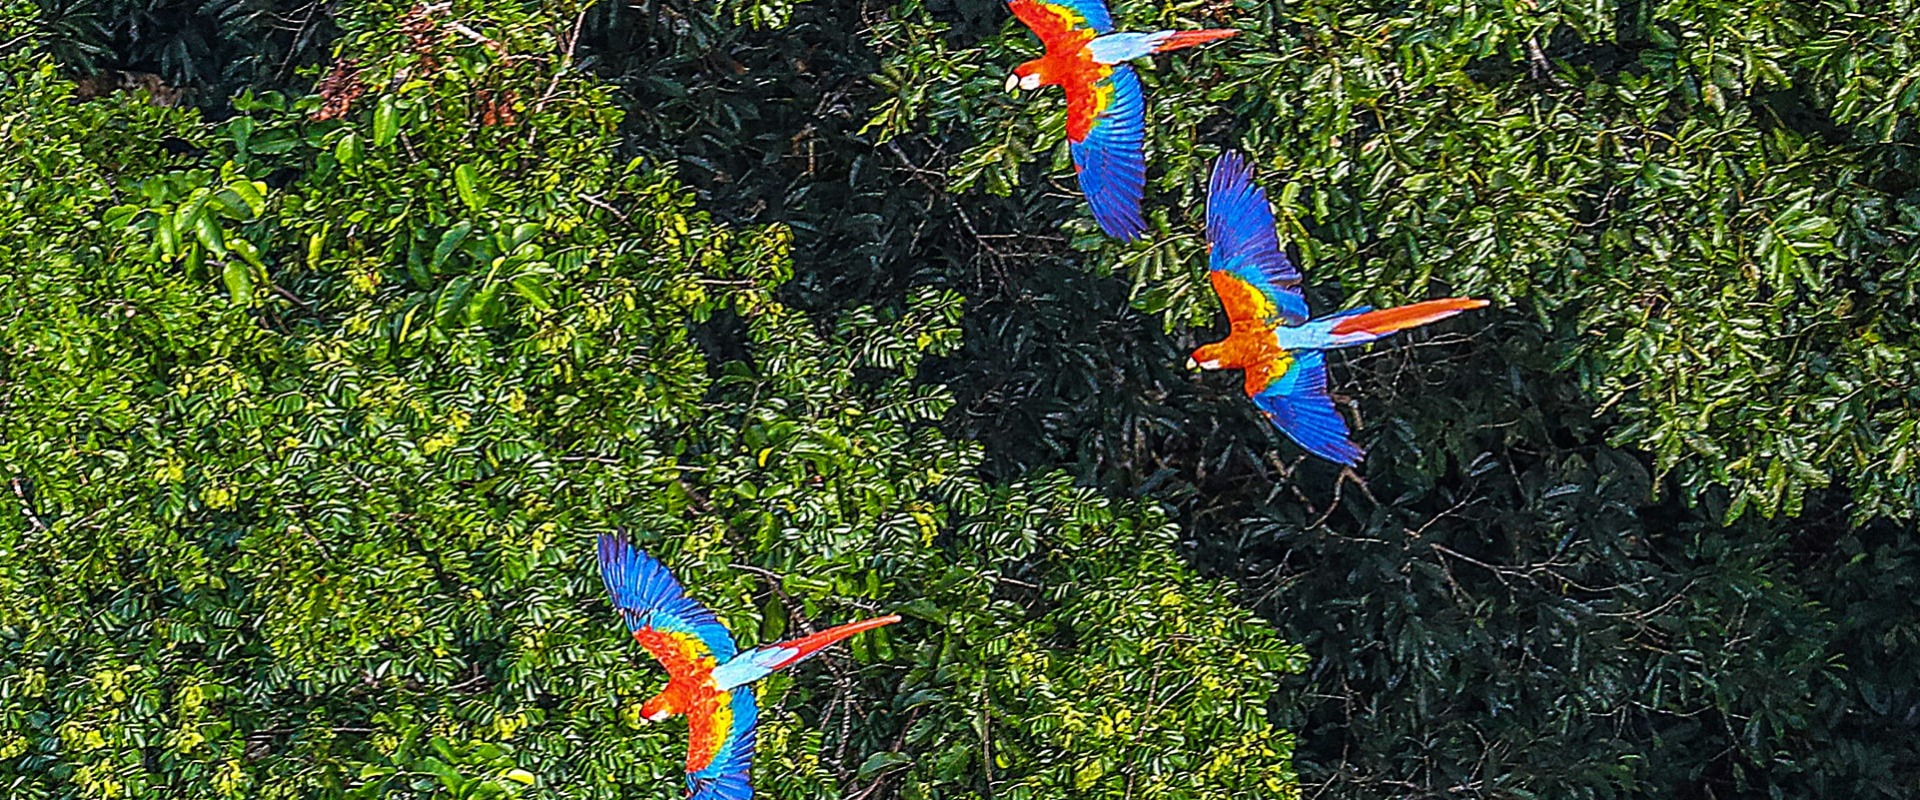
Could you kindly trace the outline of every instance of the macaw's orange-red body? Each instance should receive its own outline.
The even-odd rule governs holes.
[[[726,693],[718,690],[711,679],[711,673],[718,664],[712,655],[688,646],[684,636],[651,627],[644,627],[633,632],[634,638],[668,673],[669,681],[661,691],[644,702],[639,713],[647,721],[660,721],[676,715],[684,715],[688,718],[689,744],[685,766],[688,773],[698,773],[708,766],[717,752],[722,739],[732,727],[733,720]]]
[[[1277,344],[1274,326],[1256,320],[1240,320],[1232,323],[1226,339],[1201,346],[1194,351],[1192,358],[1200,364],[1215,364],[1217,369],[1239,369],[1244,371],[1244,385],[1249,396],[1256,395],[1270,383],[1272,376],[1285,372],[1292,360],[1291,355]],[[1217,289],[1220,281],[1216,278],[1214,282]]]
[[[1033,0],[1014,0],[1009,5],[1016,15],[1040,37],[1045,47],[1044,55],[1018,65],[1013,72],[1020,87],[1031,90],[1044,86],[1067,86],[1067,136],[1070,142],[1084,141],[1100,111],[1111,102],[1113,87],[1099,87],[1113,72],[1112,66],[1096,62],[1087,46],[1098,36],[1092,28],[1080,26],[1056,7]]]

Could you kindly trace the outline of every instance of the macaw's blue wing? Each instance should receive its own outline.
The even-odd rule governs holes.
[[[1302,275],[1283,252],[1276,237],[1274,216],[1263,190],[1253,182],[1250,167],[1237,153],[1227,152],[1217,161],[1208,186],[1207,219],[1210,273],[1231,322],[1254,321],[1270,324],[1279,321],[1294,327],[1307,321],[1309,314],[1300,286]],[[1223,288],[1224,277],[1234,279]]]
[[[757,721],[757,704],[752,687],[744,686],[722,694],[726,704],[716,708],[707,720],[707,730],[724,731],[708,761],[702,768],[688,772],[689,800],[750,800],[753,795],[750,779],[750,768],[755,748],[755,728]],[[699,727],[690,718],[690,728]]]
[[[615,536],[603,534],[598,539],[598,559],[604,583],[629,628],[648,650],[676,675],[692,662],[705,661],[707,670],[736,656],[737,647],[729,632],[708,609],[688,598],[684,589],[662,563]]]
[[[1327,377],[1324,353],[1309,350],[1296,353],[1282,373],[1271,377],[1265,387],[1251,394],[1254,402],[1282,432],[1310,453],[1346,466],[1358,466],[1365,452],[1351,441],[1349,430],[1327,393]]]
[[[1132,68],[1123,64],[1112,67],[1108,75],[1090,86],[1062,85],[1067,90],[1069,146],[1080,186],[1100,227],[1110,236],[1125,240],[1138,239],[1147,228],[1142,215],[1145,173],[1144,142],[1145,121],[1143,88]]]

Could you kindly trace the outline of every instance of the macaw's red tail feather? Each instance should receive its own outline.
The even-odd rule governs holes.
[[[1174,32],[1156,45],[1155,52],[1163,53],[1235,36],[1240,32],[1232,29],[1206,29],[1200,30]]]
[[[1384,335],[1441,320],[1467,310],[1485,307],[1489,301],[1475,298],[1445,298],[1359,314],[1340,320],[1330,331],[1335,336],[1353,333]]]
[[[781,643],[775,647],[783,651],[793,651],[791,655],[774,664],[769,665],[769,669],[779,669],[789,666],[834,643],[856,634],[898,622],[902,619],[896,614],[842,625],[807,636]]]

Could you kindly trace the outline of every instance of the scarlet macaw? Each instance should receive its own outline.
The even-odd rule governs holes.
[[[1312,320],[1300,288],[1302,275],[1279,247],[1272,212],[1263,190],[1253,184],[1248,166],[1237,153],[1227,152],[1216,164],[1210,180],[1207,213],[1210,281],[1227,313],[1231,328],[1226,340],[1201,346],[1191,355],[1190,369],[1244,369],[1244,389],[1261,411],[1283,432],[1309,452],[1346,466],[1357,466],[1365,453],[1351,441],[1348,428],[1328,395],[1324,351],[1368,343],[1400,331],[1448,318],[1463,311],[1487,306],[1487,300],[1468,298],[1437,299],[1379,311],[1363,307]]]
[[[1176,32],[1113,33],[1114,22],[1103,0],[1008,0],[1011,11],[1044,42],[1045,55],[1019,65],[1007,79],[1006,90],[1031,89],[1060,84],[1067,94],[1067,135],[1080,186],[1100,227],[1109,235],[1124,240],[1138,239],[1146,231],[1141,209],[1144,193],[1144,97],[1139,78],[1125,62],[1154,53],[1166,52],[1236,35],[1230,28]]]
[[[645,722],[659,722],[679,713],[688,716],[690,742],[686,763],[690,800],[749,800],[753,795],[749,777],[758,707],[750,683],[798,662],[829,645],[854,634],[900,621],[896,614],[844,625],[797,639],[740,653],[730,634],[711,611],[687,597],[682,586],[660,562],[617,537],[603,534],[598,538],[598,561],[605,586],[636,640],[670,673],[666,688],[643,703],[640,713]]]

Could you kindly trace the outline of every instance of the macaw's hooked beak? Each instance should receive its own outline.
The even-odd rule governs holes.
[[[1005,91],[1009,93],[1014,93],[1018,90],[1020,82],[1020,76],[1017,74],[1010,73],[1007,78],[1005,85]]]
[[[1197,372],[1201,371],[1202,368],[1199,362],[1195,359],[1190,357],[1186,363],[1186,368],[1190,371]]]

